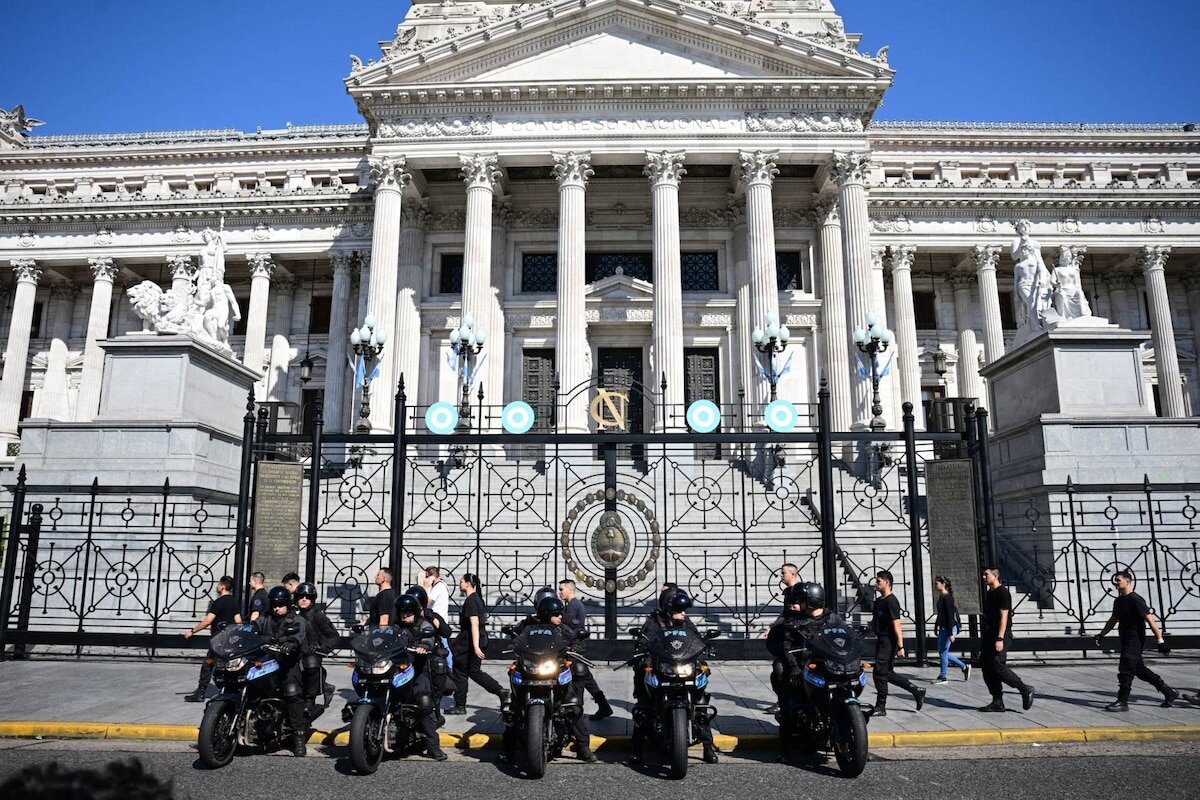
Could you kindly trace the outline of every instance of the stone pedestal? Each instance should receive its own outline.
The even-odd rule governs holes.
[[[132,334],[98,342],[106,353],[98,415],[91,422],[61,422],[42,419],[27,420],[21,424],[21,462],[27,467],[30,486],[86,486],[96,479],[102,484],[159,489],[167,478],[178,492],[192,491],[201,496],[217,493],[237,494],[242,429],[248,391],[260,374],[188,337]]]

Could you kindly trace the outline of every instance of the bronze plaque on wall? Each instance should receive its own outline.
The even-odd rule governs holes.
[[[304,468],[302,464],[265,461],[258,463],[254,495],[253,554],[252,571],[264,572],[267,588],[280,583],[283,575],[298,570],[299,548],[303,502],[303,480]]]
[[[943,576],[951,581],[956,604],[960,616],[980,613],[980,568],[976,535],[976,520],[972,484],[971,463],[970,459],[948,459],[925,462],[925,474],[931,574]]]

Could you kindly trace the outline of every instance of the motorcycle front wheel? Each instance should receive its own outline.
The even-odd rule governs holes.
[[[547,760],[547,752],[546,741],[547,735],[545,714],[546,710],[545,705],[530,705],[526,711],[525,728],[526,738],[526,755],[530,777],[540,778],[545,775]]]
[[[682,779],[686,776],[688,765],[688,752],[690,728],[686,708],[679,707],[671,710],[670,731],[669,771],[671,779]]]
[[[376,771],[382,759],[383,751],[383,735],[380,711],[375,705],[363,704],[355,707],[350,729],[350,755],[352,764],[356,771],[362,774],[371,774]]]
[[[846,777],[856,777],[864,771],[868,757],[868,737],[865,719],[860,706],[854,702],[832,709],[832,744],[836,760],[841,771]]]
[[[206,767],[214,769],[226,766],[233,761],[237,745],[237,739],[235,727],[236,705],[228,701],[212,701],[207,706],[199,729],[198,746],[200,760]]]

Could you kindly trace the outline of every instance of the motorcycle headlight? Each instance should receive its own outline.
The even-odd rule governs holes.
[[[533,669],[534,674],[540,677],[546,677],[554,675],[558,672],[559,665],[557,660],[545,660],[536,663]]]
[[[694,665],[689,663],[685,664],[677,664],[673,665],[664,663],[660,665],[660,671],[664,677],[687,678],[691,677],[694,672]]]
[[[372,663],[360,662],[359,666],[359,670],[373,675],[381,675],[386,673],[392,668],[393,664],[390,659],[383,659]]]
[[[217,669],[225,671],[239,671],[246,665],[246,657],[237,657],[226,661],[218,661],[216,665],[215,665]]]

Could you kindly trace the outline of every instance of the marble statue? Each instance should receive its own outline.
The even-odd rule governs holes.
[[[1016,298],[1016,310],[1019,339],[1041,330],[1049,322],[1058,321],[1058,315],[1053,306],[1054,293],[1052,277],[1044,262],[1038,242],[1029,235],[1030,224],[1028,220],[1020,220],[1014,224],[1018,235],[1011,244],[1011,254],[1015,263],[1014,274],[1014,286]]]
[[[43,121],[27,117],[24,110],[23,105],[18,105],[10,111],[0,108],[0,132],[16,137],[21,137],[27,134],[35,127],[43,125]]]
[[[1089,303],[1083,290],[1079,266],[1085,251],[1083,247],[1064,246],[1060,249],[1058,261],[1053,273],[1054,297],[1054,306],[1057,314],[1065,320],[1070,320],[1091,317],[1092,313]]]

